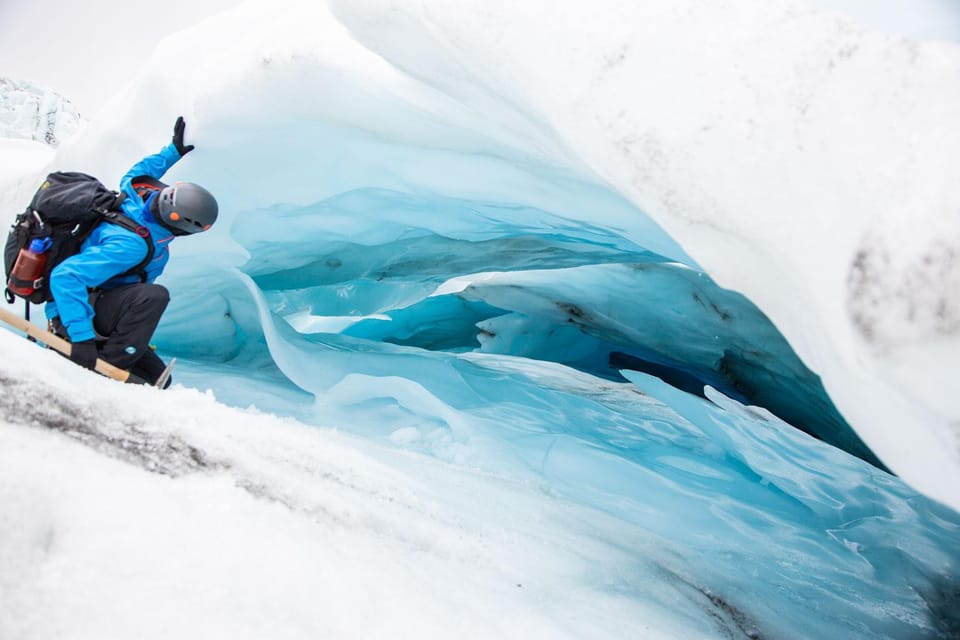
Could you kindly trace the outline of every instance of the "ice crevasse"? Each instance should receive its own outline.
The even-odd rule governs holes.
[[[896,637],[951,628],[949,596],[959,554],[956,515],[876,468],[887,466],[914,488],[954,508],[960,505],[960,406],[951,390],[960,353],[960,186],[950,173],[949,151],[960,143],[952,117],[960,103],[960,46],[917,42],[871,33],[788,2],[666,3],[558,3],[333,1],[244,4],[165,40],[149,63],[80,136],[58,150],[55,165],[115,177],[166,138],[172,117],[183,113],[197,149],[167,176],[202,183],[218,196],[223,218],[208,235],[178,241],[165,281],[174,299],[156,338],[163,353],[183,359],[180,381],[213,384],[219,398],[295,415],[488,471],[528,477],[709,557],[701,581],[722,585],[745,566],[736,589],[770,598],[749,612],[762,625],[774,625],[779,598],[790,601],[787,626],[816,635],[849,623],[859,633]],[[823,620],[812,620],[794,599],[815,601]],[[851,623],[849,590],[864,602]],[[852,454],[855,458],[793,430],[786,422]],[[895,558],[895,576],[876,579]]]

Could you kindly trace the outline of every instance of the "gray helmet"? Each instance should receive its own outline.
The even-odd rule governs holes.
[[[160,223],[178,235],[197,233],[209,229],[216,220],[218,215],[218,205],[213,195],[204,188],[192,183],[179,182],[174,185],[162,189],[157,198],[159,218]]]

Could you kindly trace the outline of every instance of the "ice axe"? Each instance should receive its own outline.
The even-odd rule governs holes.
[[[0,320],[22,331],[39,342],[55,350],[68,357],[70,356],[72,346],[69,342],[48,331],[42,329],[27,320],[16,315],[0,307]],[[125,383],[131,375],[129,371],[119,368],[97,358],[94,370],[103,375]],[[162,387],[169,378],[174,363],[173,359],[169,365],[157,381],[156,386]]]

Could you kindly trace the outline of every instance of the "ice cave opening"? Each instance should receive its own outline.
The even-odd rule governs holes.
[[[720,287],[643,214],[614,194],[591,187],[582,200],[583,220],[590,220],[590,208],[625,208],[651,228],[651,245],[671,247],[674,257],[667,257],[610,230],[520,203],[459,198],[436,192],[414,194],[376,187],[358,187],[305,206],[277,204],[237,215],[229,234],[250,256],[238,269],[252,280],[268,309],[308,341],[337,345],[337,349],[364,352],[385,344],[442,352],[502,354],[564,364],[611,381],[625,381],[621,369],[649,373],[684,391],[703,397],[706,384],[745,404],[761,406],[800,429],[878,467],[886,469],[837,411],[816,375],[803,364],[773,324],[746,297]],[[158,343],[173,356],[201,361],[237,360],[244,368],[257,353],[269,364],[269,349],[261,339],[257,322],[236,321],[238,298],[226,303],[233,309],[212,333],[196,332],[199,299],[176,295],[172,320],[161,325]],[[188,344],[179,339],[178,320],[194,325]]]

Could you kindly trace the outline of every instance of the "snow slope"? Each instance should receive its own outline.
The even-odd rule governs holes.
[[[80,371],[67,361],[3,330],[0,340],[0,546],[0,637],[35,639],[200,637],[207,638],[605,638],[752,637],[942,638],[957,630],[954,599],[960,520],[955,513],[918,495],[901,482],[764,414],[711,392],[711,403],[639,375],[635,381],[659,400],[626,383],[599,386],[590,377],[561,366],[499,356],[474,359],[491,386],[507,374],[514,395],[477,413],[440,408],[439,400],[401,377],[377,379],[378,396],[399,398],[404,407],[371,406],[369,381],[355,374],[319,407],[323,427],[218,404],[211,395],[177,385],[169,391],[127,386]],[[275,380],[238,380],[238,393],[283,389]],[[191,382],[197,386],[223,372],[207,369]],[[454,429],[416,417],[444,416]],[[369,436],[377,430],[390,433],[380,444]]]
[[[0,189],[4,189],[0,195],[0,203],[11,210],[23,211],[24,201],[16,199],[20,191],[17,186],[20,181],[24,179],[31,184],[36,185],[37,174],[54,158],[54,150],[46,144],[30,140],[13,138],[0,138]],[[23,188],[30,188],[26,184]]]
[[[180,388],[165,395],[151,389],[124,389],[88,375],[79,380],[72,365],[3,331],[3,417],[0,421],[0,567],[0,636],[7,638],[148,638],[465,637],[614,637],[624,628],[661,638],[678,629],[695,634],[709,633],[714,621],[702,612],[677,622],[653,602],[645,604],[612,587],[620,580],[603,577],[607,570],[638,572],[646,562],[625,553],[619,541],[628,536],[641,545],[641,533],[602,515],[561,502],[539,490],[366,444],[357,439],[251,411],[232,410],[195,391]]]

